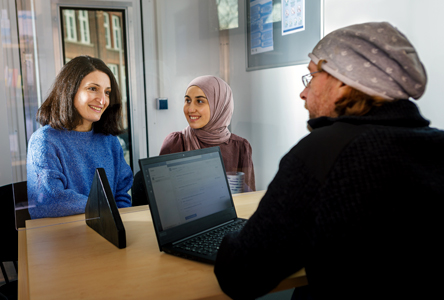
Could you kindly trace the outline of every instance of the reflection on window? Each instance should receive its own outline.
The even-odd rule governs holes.
[[[120,80],[121,78],[120,85],[122,97],[122,101],[123,107],[122,111],[124,116],[128,115],[128,111],[127,94],[126,77],[126,73],[125,66],[121,66],[121,75]],[[123,118],[123,124],[124,128],[128,128],[128,118]]]
[[[273,8],[272,12],[265,22],[266,23],[281,22],[282,18],[282,10],[281,3],[279,2],[273,2]]]
[[[120,19],[118,16],[112,15],[113,29],[114,47],[116,49],[121,49],[121,32]]]
[[[75,16],[75,11],[73,10],[64,10],[65,23],[66,31],[66,40],[69,41],[77,41],[77,34]]]
[[[119,136],[127,163],[131,166],[131,142],[129,128],[130,112],[128,108],[127,86],[126,77],[127,71],[124,37],[125,25],[123,12],[115,10],[105,11],[92,9],[88,10],[84,8],[79,10],[74,10],[66,8],[61,8],[63,17],[62,24],[66,25],[64,29],[66,33],[63,40],[64,59],[65,63],[79,55],[87,55],[102,59],[112,72],[115,77],[122,95],[122,113],[123,129],[128,131]],[[68,39],[69,32],[75,32],[76,26],[76,15],[79,23],[77,29],[80,33],[78,43],[72,43],[75,39]]]
[[[80,10],[79,13],[79,18],[80,32],[81,38],[80,42],[83,43],[88,44],[90,43],[90,39],[89,24],[88,11],[84,10]]]
[[[115,64],[108,64],[108,66],[112,72],[114,76],[116,79],[116,80],[120,87],[121,85],[119,81],[118,70],[118,66]]]
[[[218,9],[219,29],[222,30],[236,28],[239,26],[238,23],[238,0],[216,0],[217,7]]]
[[[104,19],[104,23],[105,37],[105,42],[106,48],[111,48],[111,42],[110,29],[109,14],[104,12],[103,15]]]

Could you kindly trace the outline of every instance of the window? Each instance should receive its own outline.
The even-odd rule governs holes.
[[[218,11],[219,27],[220,30],[230,29],[239,27],[238,22],[238,1],[236,0],[216,0],[217,8]]]
[[[64,10],[65,21],[66,33],[66,40],[69,41],[77,41],[77,33],[75,15],[75,11],[73,10]]]
[[[126,66],[121,66],[120,71],[121,69],[121,78],[120,85],[122,100],[122,106],[123,122],[124,128],[128,128],[128,118],[129,120],[128,111],[127,91],[126,80],[126,73],[125,75],[126,70]]]
[[[84,10],[80,10],[79,12],[79,16],[80,32],[81,38],[80,42],[85,44],[89,44],[90,42],[89,22],[88,11]]]
[[[111,44],[110,27],[109,14],[104,12],[103,14],[104,22],[105,40],[106,49],[107,48],[111,48]]]
[[[121,28],[120,19],[118,16],[112,15],[113,31],[114,45],[114,49],[121,49]]]
[[[115,10],[107,11],[83,8],[76,10],[69,8],[61,8],[61,15],[63,17],[62,24],[73,24],[70,28],[75,29],[77,21],[78,39],[74,43],[63,35],[63,55],[65,64],[71,59],[79,55],[87,55],[99,58],[105,62],[113,74],[119,86],[122,96],[122,106],[123,126],[126,131],[118,137],[122,141],[122,146],[124,150],[124,157],[128,164],[132,166],[131,153],[132,149],[131,138],[130,119],[129,100],[127,96],[128,89],[126,79],[127,69],[125,44],[123,41],[125,34],[125,17],[122,11]]]
[[[118,66],[115,64],[108,64],[107,66],[109,67],[113,74],[116,80],[119,85],[120,86],[121,86],[119,81]]]

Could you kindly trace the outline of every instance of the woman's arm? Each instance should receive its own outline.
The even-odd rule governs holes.
[[[244,172],[245,176],[245,183],[244,192],[256,191],[255,180],[254,169],[252,157],[252,148],[248,141],[244,139],[243,151],[242,152],[241,159],[241,163],[242,167],[241,172]]]
[[[116,138],[115,148],[116,146],[115,152],[118,157],[116,160],[119,164],[115,166],[116,173],[115,177],[116,183],[116,191],[114,197],[118,208],[129,207],[131,206],[131,196],[127,193],[131,188],[133,184],[133,175],[132,171],[130,167],[125,160],[123,150],[120,144]]]
[[[183,152],[184,150],[183,136],[181,132],[172,132],[165,138],[160,151],[159,155],[170,154],[172,153]]]
[[[285,156],[281,163],[278,173],[270,185],[257,210],[249,220],[241,231],[225,236],[219,249],[214,271],[222,290],[233,299],[255,299],[267,293],[277,286],[282,280],[305,266],[307,256],[307,246],[309,245],[305,221],[310,213],[308,209],[309,200],[317,189],[316,184],[310,184],[308,175],[301,162]]]
[[[57,217],[76,214],[83,213],[85,208],[88,197],[71,189],[68,180],[63,171],[63,167],[57,153],[56,148],[51,142],[46,140],[43,136],[38,136],[41,138],[35,138],[30,140],[28,151],[27,166],[27,178],[28,200],[30,206],[29,211],[32,218]]]

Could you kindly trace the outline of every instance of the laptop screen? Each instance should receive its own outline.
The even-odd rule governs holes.
[[[221,222],[226,222],[236,217],[233,203],[219,147],[209,148],[154,157],[140,160],[141,169],[144,176],[152,216],[158,238],[166,242],[171,242],[214,226]]]
[[[161,162],[151,165],[148,170],[154,194],[157,200],[157,203],[162,230],[168,229],[172,227],[204,217],[230,207],[230,195],[227,189],[225,188],[226,182],[223,169],[218,153],[209,153],[200,155]]]

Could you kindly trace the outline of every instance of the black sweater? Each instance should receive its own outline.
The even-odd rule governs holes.
[[[437,204],[444,199],[444,132],[428,126],[429,122],[421,116],[415,104],[407,100],[398,100],[373,109],[366,116],[330,118],[324,117],[308,121],[314,131],[303,139],[281,160],[278,172],[269,187],[257,210],[241,231],[225,237],[220,248],[215,267],[215,273],[223,291],[234,299],[253,299],[267,293],[284,279],[305,266],[310,289],[315,299],[376,299],[393,297],[399,299],[417,294],[422,298],[437,289],[435,272],[442,273],[442,247],[438,241],[442,236],[442,220]]]

